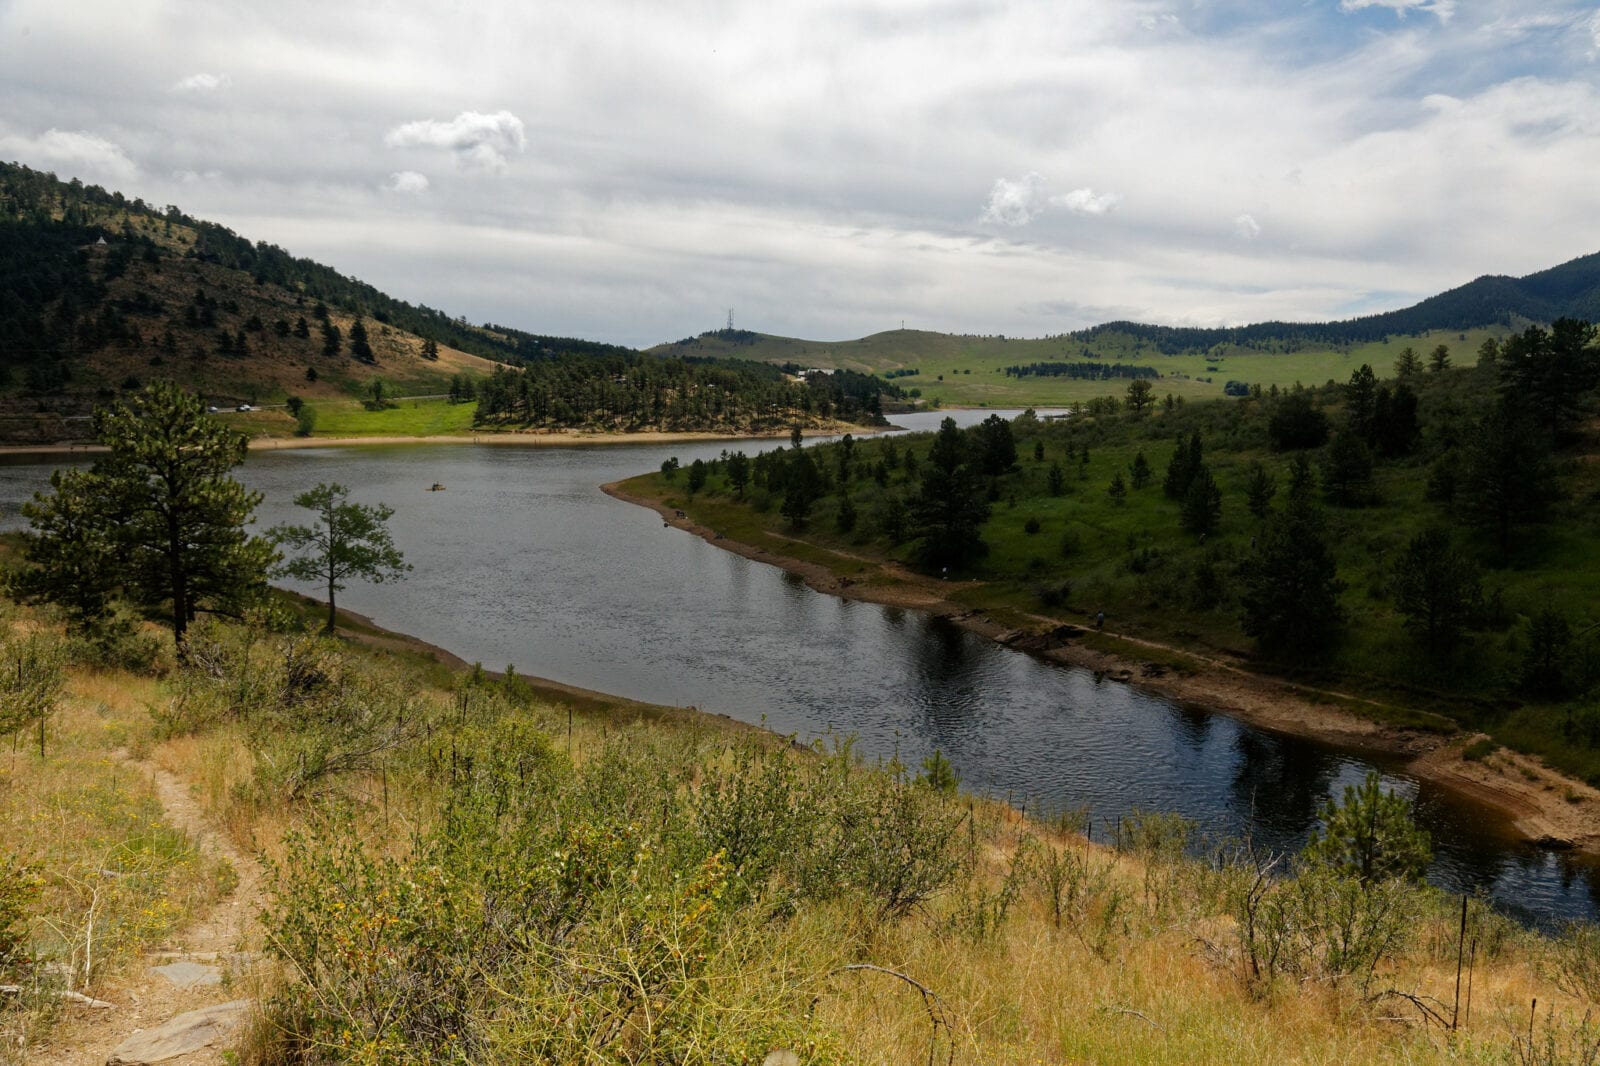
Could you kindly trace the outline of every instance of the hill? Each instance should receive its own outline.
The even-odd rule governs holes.
[[[1232,401],[1156,403],[1145,380],[1097,384],[1102,394],[1067,419],[993,417],[949,441],[915,437],[817,445],[803,461],[786,452],[758,455],[740,485],[716,462],[694,492],[662,472],[627,482],[627,493],[679,510],[724,541],[824,567],[828,589],[895,587],[909,569],[931,576],[954,614],[980,614],[1038,651],[1060,651],[1064,640],[1103,650],[1112,633],[1128,640],[1109,649],[1159,671],[1248,670],[1363,696],[1365,713],[1414,726],[1447,718],[1600,785],[1600,628],[1594,560],[1600,553],[1600,344],[1594,327],[1563,319],[1550,331],[1531,326],[1476,366],[1381,379],[1364,367],[1340,385],[1253,393]],[[1063,636],[1104,611],[1106,632]],[[1150,644],[1184,653],[1151,655]]]
[[[1334,322],[1312,323],[1267,322],[1213,330],[1117,321],[1070,333],[1034,338],[892,330],[849,341],[831,342],[772,336],[744,330],[716,330],[651,349],[828,367],[884,375],[923,400],[966,405],[1013,406],[1073,404],[1105,393],[1105,378],[1126,375],[1113,365],[1130,364],[1155,372],[1160,392],[1190,398],[1222,395],[1228,382],[1284,387],[1344,380],[1362,363],[1386,369],[1406,347],[1425,353],[1445,344],[1458,364],[1490,338],[1498,340],[1528,323],[1548,323],[1562,317],[1600,320],[1600,252],[1521,278],[1487,276],[1400,310]],[[1062,367],[1086,363],[1111,364],[1097,373],[1068,374]]]
[[[819,375],[809,381],[766,364],[669,355],[666,359],[589,340],[539,335],[491,323],[476,326],[425,305],[412,305],[326,266],[181,212],[14,164],[0,166],[0,440],[41,442],[83,438],[90,409],[155,379],[179,381],[223,409],[310,401],[343,433],[460,431],[466,428],[709,431],[749,431],[875,420],[878,394],[896,392],[881,381]],[[492,384],[485,405],[403,415],[359,409],[381,380],[386,395],[431,395],[469,403]],[[279,411],[237,420],[251,432],[288,433],[296,421]]]
[[[441,667],[377,632],[358,643],[209,623],[190,666],[177,665],[167,645],[138,671],[96,660],[86,645],[25,614],[0,624],[5,677],[21,662],[56,679],[43,754],[28,740],[0,772],[0,916],[0,1064],[105,1060],[137,1027],[149,1032],[179,1011],[247,1000],[251,1023],[217,1038],[218,1060],[270,1064],[532,1062],[1060,1063],[1320,1063],[1579,1062],[1572,1050],[1592,1043],[1594,928],[1550,938],[1519,929],[1475,900],[1463,905],[1397,877],[1364,884],[1328,861],[1281,862],[1243,847],[1197,848],[1195,826],[1165,814],[1135,815],[1090,843],[1084,811],[1042,820],[952,792],[948,765],[867,767],[845,750],[813,753],[721,719]],[[174,959],[214,983],[169,980]]]

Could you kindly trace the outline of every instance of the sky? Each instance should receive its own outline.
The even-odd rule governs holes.
[[[924,0],[604,0],[463,3],[459,1],[0,0],[0,157],[182,209],[325,263],[412,302],[531,331],[647,347],[725,325],[829,341],[898,328],[1041,337],[1120,318],[1186,326],[1340,318],[1401,307],[1484,274],[1523,275],[1600,249],[1600,4],[1552,0]]]

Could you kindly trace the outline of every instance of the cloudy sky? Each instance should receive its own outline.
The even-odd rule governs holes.
[[[730,306],[740,327],[827,340],[899,327],[1035,336],[1125,317],[1180,325],[1340,317],[1397,307],[1485,273],[1525,274],[1600,249],[1600,4],[1549,0],[925,0],[778,0],[585,0],[581,2],[0,0],[0,157],[170,204],[327,263],[409,300],[535,331],[646,345],[721,326]]]

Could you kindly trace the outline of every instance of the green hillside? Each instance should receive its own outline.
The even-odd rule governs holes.
[[[746,432],[876,421],[880,394],[894,400],[894,386],[858,375],[794,375],[768,363],[668,353],[664,358],[594,341],[538,335],[493,324],[474,326],[430,307],[408,304],[328,267],[183,213],[13,164],[0,164],[0,441],[47,442],[82,438],[92,408],[153,380],[173,380],[200,393],[250,433],[294,433],[301,403],[317,415],[298,419],[299,432],[351,434],[459,432],[463,429]],[[433,397],[421,411],[413,399],[395,414],[396,397]],[[289,409],[234,413],[240,405]]]
[[[1600,783],[1600,570],[1600,423],[1600,349],[1594,326],[1562,319],[1549,331],[1532,326],[1469,367],[1377,375],[1355,371],[1338,384],[1191,403],[1158,399],[1149,379],[1097,384],[1103,394],[1066,419],[992,419],[951,439],[870,440],[758,455],[743,472],[712,463],[698,492],[659,473],[629,483],[630,491],[667,503],[732,539],[821,564],[852,584],[894,582],[895,565],[966,579],[947,595],[1024,634],[1048,634],[1104,610],[1115,632],[1370,697],[1390,720],[1422,722],[1412,711],[1442,714]],[[1328,572],[1306,575],[1294,567],[1324,557]],[[1279,588],[1299,590],[1274,607]]]

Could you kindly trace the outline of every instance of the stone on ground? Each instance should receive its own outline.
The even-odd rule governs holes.
[[[107,1060],[107,1066],[139,1066],[161,1062],[205,1048],[230,1035],[243,1021],[254,1004],[253,1000],[241,999],[186,1012],[171,1019],[159,1027],[134,1034],[115,1049]]]

